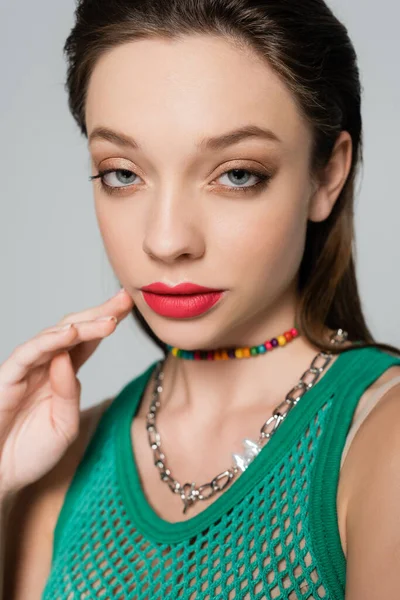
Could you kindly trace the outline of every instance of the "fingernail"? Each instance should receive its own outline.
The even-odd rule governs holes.
[[[118,319],[114,316],[107,316],[105,317],[101,317],[94,320],[99,321],[109,321],[114,320],[116,324],[118,321]]]
[[[121,288],[117,293],[116,295],[120,294],[124,292],[126,292],[125,288]]]

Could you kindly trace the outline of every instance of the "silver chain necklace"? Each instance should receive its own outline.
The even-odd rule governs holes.
[[[155,371],[155,380],[150,408],[146,416],[146,426],[149,443],[153,452],[154,464],[159,470],[161,480],[167,484],[173,493],[179,494],[184,504],[183,513],[198,500],[207,500],[219,492],[223,491],[239,473],[245,471],[249,465],[262,448],[271,438],[286,416],[309,389],[313,386],[332,359],[332,353],[320,351],[313,359],[310,366],[301,377],[299,382],[286,396],[285,400],[278,405],[273,411],[272,416],[267,419],[261,427],[259,439],[255,441],[248,439],[243,440],[244,454],[232,454],[233,460],[232,466],[218,475],[210,482],[196,488],[196,482],[181,484],[171,475],[171,471],[166,467],[165,456],[161,449],[161,438],[156,426],[156,414],[160,404],[160,395],[163,390],[162,383],[164,376],[163,366],[165,359],[159,362]],[[339,329],[334,333],[330,335],[330,344],[340,344],[346,342],[348,335],[346,331]],[[323,365],[317,366],[318,359],[323,359]],[[310,374],[312,379],[308,383],[306,379]]]

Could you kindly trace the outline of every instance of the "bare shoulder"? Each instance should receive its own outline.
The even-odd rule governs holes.
[[[368,387],[364,394],[362,396],[359,401],[355,412],[353,416],[353,423],[357,418],[359,413],[363,410],[366,403],[368,402],[370,397],[387,383],[393,379],[400,376],[400,366],[395,365],[385,370],[383,374],[374,381],[372,385]],[[386,400],[386,393],[385,398]]]
[[[115,398],[111,397],[93,406],[81,411],[80,429],[77,437],[54,468],[39,480],[23,489],[18,495],[9,513],[6,536],[4,593],[8,600],[24,600],[28,597],[32,600],[40,600],[50,570],[53,546],[53,535],[59,513],[63,504],[66,492],[83,455],[95,431],[101,416]]]
[[[368,387],[360,398],[357,405],[352,418],[351,426],[357,421],[367,405],[375,394],[377,395],[372,409],[366,418],[362,417],[362,421],[359,429],[365,429],[366,423],[371,423],[374,419],[377,410],[384,404],[391,394],[396,394],[396,390],[400,390],[400,381],[395,384],[386,391],[384,389],[389,382],[400,377],[400,365],[395,365],[385,370],[383,374],[376,379],[373,384]],[[355,480],[352,467],[358,454],[357,450],[360,445],[356,442],[360,439],[358,431],[351,443],[349,451],[344,463],[343,473],[341,473],[341,479],[351,482]]]
[[[400,522],[398,518],[398,509],[400,499],[400,382],[385,392],[362,423],[351,444],[345,466],[349,483],[347,488],[346,525],[347,564],[346,587],[346,599],[367,598],[373,600],[385,597],[395,597],[400,586],[400,573],[398,569],[400,542]],[[400,375],[400,367],[391,367],[375,383],[375,389],[386,382]],[[370,576],[373,569],[376,590]]]
[[[394,366],[389,368],[369,386],[359,400],[353,415],[351,426],[360,418],[372,395],[378,394],[378,399],[374,407],[369,414],[362,422],[351,443],[339,475],[339,480],[337,498],[339,527],[342,545],[345,556],[347,556],[347,536],[346,531],[347,507],[351,496],[354,490],[355,482],[360,471],[360,463],[364,463],[366,459],[364,453],[363,440],[372,426],[376,423],[375,416],[379,408],[381,411],[383,404],[389,399],[389,394],[396,394],[396,389],[400,391],[400,384],[396,385],[387,392],[380,395],[379,391],[387,383],[393,379],[400,376],[400,366]],[[361,431],[364,431],[363,438],[361,440]],[[371,450],[375,447],[372,441]]]
[[[400,381],[379,395],[378,390],[391,380],[400,376],[400,366],[395,366],[390,368],[370,386],[360,400],[354,415],[353,422],[357,417],[357,413],[374,393],[378,393],[378,399],[358,429],[351,444],[345,461],[346,473],[351,484],[348,488],[348,505],[365,482],[364,478],[370,471],[371,464],[377,464],[377,457],[383,452],[387,452],[393,449],[390,445],[393,441],[400,443]],[[381,458],[392,459],[389,455]]]

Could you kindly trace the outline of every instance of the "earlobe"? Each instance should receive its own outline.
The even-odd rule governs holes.
[[[345,184],[351,167],[352,151],[352,142],[350,134],[346,131],[342,131],[337,139],[329,161],[324,170],[320,183],[310,198],[309,207],[309,220],[316,222],[320,222],[328,218],[339,195]]]

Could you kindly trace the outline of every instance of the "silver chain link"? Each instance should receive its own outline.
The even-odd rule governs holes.
[[[237,475],[239,471],[244,471],[261,449],[271,438],[287,415],[309,389],[313,387],[332,359],[332,353],[320,351],[314,358],[309,368],[305,371],[297,384],[286,396],[285,400],[274,409],[271,416],[262,425],[258,441],[244,440],[243,445],[247,448],[244,456],[234,454],[235,462],[231,467],[214,477],[211,482],[196,487],[196,482],[181,484],[173,477],[165,462],[165,456],[161,449],[161,438],[156,426],[156,414],[160,404],[160,395],[163,391],[162,382],[164,378],[164,372],[162,368],[166,359],[161,360],[156,367],[154,388],[150,407],[146,417],[146,426],[149,443],[153,452],[154,464],[159,470],[161,480],[167,484],[173,493],[179,494],[184,504],[183,513],[198,500],[207,500],[227,487]],[[336,344],[344,343],[347,339],[348,335],[346,331],[339,329],[330,336],[330,343]],[[323,364],[318,366],[317,362],[322,359]]]

